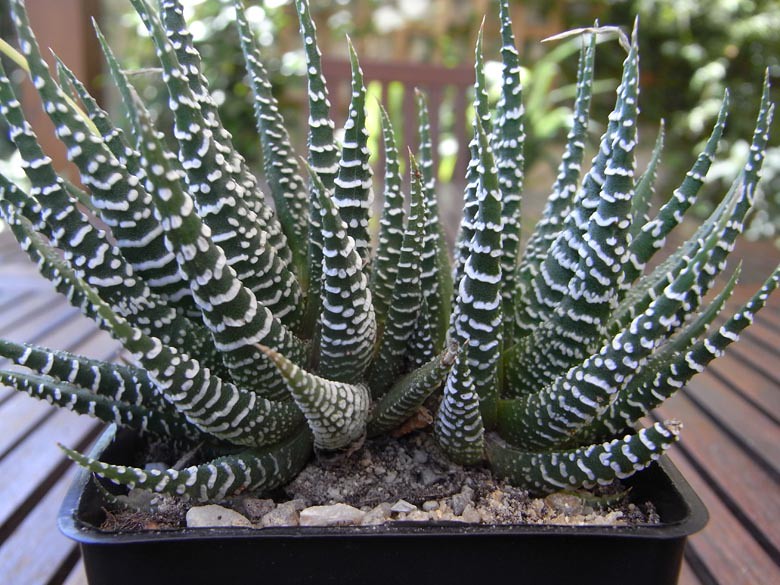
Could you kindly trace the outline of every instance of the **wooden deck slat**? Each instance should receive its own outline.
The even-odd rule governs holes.
[[[779,358],[776,352],[771,351],[763,345],[756,343],[751,343],[750,336],[744,336],[742,340],[743,344],[736,344],[732,349],[745,361],[776,383],[780,385],[780,372],[778,368],[766,367],[769,365],[777,362]],[[752,336],[758,334],[758,326],[751,331]]]
[[[113,341],[108,333],[96,329],[92,322],[78,312],[68,314],[68,318],[55,322],[50,323],[51,327],[45,331],[45,338],[30,337],[27,341],[31,343],[35,343],[49,347],[58,348],[74,353],[83,354],[91,353],[93,357],[106,357],[111,355],[113,351],[106,351],[111,347],[118,347],[117,342]]]
[[[774,306],[770,306],[766,312],[763,316],[763,320],[768,323],[775,328],[780,327],[780,306],[776,302]]]
[[[63,585],[87,585],[86,573],[84,567],[83,563],[80,558],[66,579],[63,583]]]
[[[24,294],[19,302],[14,304],[13,306],[0,313],[0,334],[5,336],[11,334],[18,335],[18,328],[25,325],[29,319],[33,318],[42,313],[50,311],[54,306],[64,308],[66,305],[57,299],[49,296],[34,294]]]
[[[54,411],[48,404],[16,393],[0,405],[0,471],[6,478],[15,474],[25,478],[24,482],[8,482],[0,488],[0,575],[9,575],[0,582],[33,585],[49,583],[52,578],[59,583],[78,559],[77,546],[57,531],[54,522],[64,491],[71,481],[72,469],[55,444],[59,441],[84,448],[99,426],[98,422],[63,411]],[[6,310],[18,307],[22,298],[30,300],[23,304],[24,313],[20,316],[18,312],[16,322],[24,324],[5,335],[100,358],[111,358],[119,345],[106,333],[95,329],[93,323],[68,306],[57,301],[52,292],[34,289],[13,297]],[[72,582],[77,583],[84,573],[73,576]],[[14,450],[2,457],[10,446]],[[14,391],[2,389],[3,394]]]
[[[767,318],[764,318],[764,313],[759,314],[762,318],[757,319],[751,327],[744,332],[743,339],[755,340],[771,349],[772,354],[776,356],[780,355],[780,321],[774,323]],[[767,315],[771,314],[767,311]]]
[[[3,275],[6,280],[10,280],[14,290],[34,290],[48,293],[55,290],[53,285],[46,280],[42,278],[36,270],[31,270],[29,266],[21,264],[7,265],[3,265]]]
[[[20,317],[20,322],[17,323],[13,330],[12,334],[7,335],[8,338],[17,341],[24,341],[41,334],[43,332],[51,331],[64,325],[75,317],[79,315],[79,311],[66,303],[68,302],[56,302],[58,300],[48,299],[48,304],[43,306],[40,310],[25,316],[25,318]]]
[[[0,572],[2,585],[44,585],[54,578],[57,583],[62,581],[77,560],[77,546],[59,533],[54,522],[66,488],[71,482],[72,468],[56,446],[58,441],[85,449],[101,425],[96,421],[64,411],[54,411],[48,404],[3,388],[0,395],[0,477],[21,477],[24,481],[0,481]],[[36,343],[99,358],[111,358],[119,345],[54,292],[52,286],[36,275],[34,268],[17,251],[16,260],[22,261],[3,265],[0,275],[0,334],[11,339]],[[84,572],[73,574],[71,582],[77,585]]]
[[[0,334],[10,339],[32,343],[65,350],[87,356],[102,359],[109,359],[115,355],[119,348],[119,344],[111,338],[108,333],[96,329],[93,323],[74,309],[70,310],[66,305],[56,304],[49,298],[49,306],[40,308],[39,312],[27,313],[17,320],[24,323],[24,332],[20,334],[18,329],[8,332],[0,330]],[[14,393],[12,389],[1,387],[0,392],[0,405]],[[4,366],[5,359],[0,358],[0,366]],[[61,310],[67,308],[67,313]],[[30,317],[29,321],[23,317]]]
[[[19,481],[4,481],[0,483],[0,535],[5,532],[7,523],[17,515],[18,511],[37,489],[44,485],[54,469],[63,464],[66,460],[56,443],[58,442],[72,447],[84,443],[86,437],[93,432],[96,423],[92,420],[60,409],[44,426],[36,428],[17,448],[0,462],[0,478],[19,478]]]
[[[14,300],[20,298],[23,293],[17,290],[13,290],[6,286],[4,282],[0,279],[0,311],[3,311],[10,307]],[[0,261],[0,267],[2,264]]]
[[[657,416],[680,418],[685,425],[681,442],[670,455],[709,509],[711,520],[705,531],[691,537],[680,577],[680,585],[761,585],[780,582],[780,423],[780,294],[774,295],[752,329],[709,370],[692,381],[687,395],[678,396],[660,409]],[[52,411],[46,404],[0,388],[0,585],[86,585],[81,561],[74,564],[75,546],[59,534],[54,522],[69,477],[68,464],[56,446],[57,441],[83,448],[99,427],[94,421],[61,411]],[[21,255],[4,245],[6,234],[0,235],[0,336],[66,349],[98,358],[108,358],[116,352],[117,344],[58,297]],[[738,288],[734,298],[744,300],[757,288],[755,284]],[[5,481],[16,476],[25,481]]]
[[[767,329],[780,336],[780,314],[776,314],[771,309],[775,307],[767,307],[760,315],[759,324],[761,324]],[[778,352],[780,352],[780,346],[775,346]]]
[[[0,461],[8,449],[23,438],[26,434],[55,412],[48,403],[27,396],[8,388],[1,388],[0,393]],[[95,330],[87,319],[78,316],[65,326],[46,333],[44,342],[48,346],[61,347],[69,351],[102,359],[110,359],[115,353],[118,346],[105,332]],[[7,394],[9,399],[2,400]]]
[[[684,426],[679,449],[690,459],[694,459],[709,477],[705,478],[712,489],[718,492],[720,499],[725,500],[730,508],[739,507],[739,515],[744,517],[743,523],[754,533],[761,533],[773,550],[773,554],[777,557],[780,550],[780,497],[765,497],[777,492],[777,482],[759,465],[742,450],[683,394],[677,396],[657,412],[662,418],[679,418]]]
[[[734,391],[748,399],[766,414],[773,418],[780,412],[780,394],[776,383],[759,373],[742,359],[736,359],[736,355],[732,353],[720,360],[716,360],[708,373],[714,375]]]
[[[688,394],[698,407],[720,423],[722,427],[730,431],[733,439],[753,452],[752,457],[765,462],[775,473],[780,474],[780,451],[777,441],[780,430],[776,424],[761,412],[730,390],[722,381],[707,373],[703,373],[692,380],[688,387]]]
[[[12,306],[4,310],[0,309],[0,315],[5,316],[0,327],[0,334],[7,338],[16,337],[27,334],[33,337],[24,341],[32,342],[45,336],[51,328],[51,324],[46,318],[61,320],[59,314],[61,310],[67,308],[67,305],[58,302],[53,298],[29,291],[21,295],[25,298],[24,302],[15,301]],[[29,325],[31,319],[35,319],[38,327]],[[67,312],[72,315],[72,310]]]
[[[756,461],[753,456],[756,443],[750,439],[763,432],[776,444],[780,434],[776,424],[771,424],[780,414],[776,376],[778,363],[777,350],[763,356],[764,364],[756,356],[755,347],[773,343],[780,326],[773,312],[779,304],[775,294],[766,310],[759,315],[750,335],[746,335],[705,373],[693,380],[691,396],[677,396],[658,410],[657,417],[680,418],[685,426],[680,444],[672,449],[671,457],[708,507],[711,519],[704,531],[690,538],[680,581],[681,585],[757,585],[780,582],[780,501],[777,475],[767,468],[766,461]],[[750,425],[757,420],[749,414],[759,415],[759,432]],[[730,409],[739,404],[735,412]],[[763,366],[759,372],[757,363]]]
[[[76,545],[57,530],[46,527],[56,515],[74,475],[71,469],[71,473],[66,473],[46,494],[40,502],[15,530],[0,549],[0,575],[8,576],[3,580],[4,585],[33,585],[49,583],[61,568],[76,551]]]
[[[686,560],[684,560],[679,577],[678,585],[705,585],[699,578]]]
[[[729,350],[740,357],[739,358],[747,364],[754,370],[771,380],[776,384],[780,384],[780,372],[777,372],[776,365],[780,359],[778,356],[764,351],[760,351],[761,348],[754,342],[751,343],[750,337],[746,337],[747,341],[743,341],[742,346],[738,344]]]
[[[0,462],[9,450],[34,428],[40,425],[43,420],[52,414],[52,406],[43,401],[36,400],[20,393],[14,393],[9,400],[0,405]]]
[[[673,448],[670,455],[674,463],[683,474],[707,507],[710,514],[710,521],[703,531],[689,539],[688,546],[692,554],[699,558],[719,585],[767,585],[780,582],[780,572],[777,565],[755,541],[750,534],[697,473],[679,449]]]

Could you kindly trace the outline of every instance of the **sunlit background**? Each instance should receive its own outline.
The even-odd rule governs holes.
[[[767,68],[772,79],[780,79],[780,3],[776,0],[601,0],[589,2],[530,0],[513,2],[512,10],[525,67],[525,97],[529,138],[526,146],[527,170],[532,177],[554,167],[568,126],[579,39],[543,44],[542,39],[562,31],[591,25],[595,21],[630,29],[635,13],[640,17],[642,68],[642,141],[649,150],[662,117],[668,127],[661,188],[678,182],[691,160],[691,152],[708,135],[725,88],[729,88],[740,115],[732,116],[716,163],[710,174],[711,186],[698,205],[699,216],[705,214],[734,177],[746,155],[762,79]],[[331,81],[334,117],[341,122],[348,98],[346,56],[348,34],[357,48],[369,83],[369,119],[374,157],[378,160],[378,104],[381,100],[392,114],[399,137],[414,146],[413,128],[403,104],[417,85],[433,93],[438,129],[439,180],[443,183],[462,183],[465,154],[461,151],[471,111],[468,86],[477,32],[484,16],[488,81],[495,87],[500,75],[496,9],[489,0],[314,0],[312,8]],[[252,120],[251,93],[246,83],[231,2],[216,0],[185,0],[188,21],[204,60],[205,71],[225,123],[248,160],[259,167],[259,146]],[[305,90],[302,55],[292,0],[247,1],[248,15],[257,33],[285,116],[302,154],[305,141]],[[127,0],[48,0],[54,8],[83,11],[83,27],[73,33],[90,34],[89,16],[95,15],[164,129],[168,126],[165,89],[155,68],[152,42]],[[764,171],[763,202],[748,231],[751,237],[776,237],[780,231],[780,148],[774,146],[768,153]],[[624,54],[618,43],[605,37],[597,55],[597,95],[594,120],[604,120]],[[90,83],[112,112],[121,117],[121,104],[102,82],[99,59],[88,53]],[[20,173],[5,135],[0,140],[0,163],[12,176]],[[383,63],[402,65],[394,72],[381,69]],[[592,130],[594,141],[602,129],[595,121]]]

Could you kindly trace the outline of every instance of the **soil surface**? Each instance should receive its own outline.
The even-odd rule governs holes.
[[[427,432],[415,432],[400,438],[385,437],[367,442],[353,453],[316,457],[291,484],[271,495],[244,494],[211,506],[200,506],[169,497],[153,496],[135,491],[106,508],[107,517],[101,528],[112,531],[175,529],[187,526],[291,526],[378,525],[390,522],[417,522],[450,521],[481,524],[518,524],[623,525],[658,524],[660,520],[652,504],[631,502],[628,493],[618,484],[596,492],[560,492],[541,498],[530,497],[527,492],[492,477],[487,468],[463,468],[448,461]]]

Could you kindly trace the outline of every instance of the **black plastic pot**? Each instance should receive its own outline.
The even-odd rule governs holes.
[[[193,529],[131,533],[106,533],[95,528],[104,518],[100,497],[89,472],[81,472],[69,491],[60,512],[59,525],[64,534],[80,543],[90,585],[219,584],[316,584],[361,585],[513,583],[548,585],[606,585],[628,583],[635,585],[674,585],[677,581],[687,536],[701,529],[709,518],[703,504],[669,461],[664,459],[632,480],[632,499],[653,502],[662,520],[662,525],[633,527],[520,525],[506,526],[407,523],[377,527],[339,528]],[[102,436],[91,454],[107,462],[128,463],[136,443],[131,435],[122,433],[115,439],[111,429]]]

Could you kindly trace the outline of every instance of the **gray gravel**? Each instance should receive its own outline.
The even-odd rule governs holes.
[[[353,453],[319,458],[310,463],[298,477],[271,498],[267,495],[244,494],[221,503],[231,514],[224,514],[215,508],[217,516],[230,517],[232,525],[258,528],[301,525],[334,526],[354,525],[373,526],[389,523],[449,521],[488,524],[586,524],[597,525],[656,524],[660,521],[652,505],[629,503],[621,500],[619,487],[595,496],[587,493],[556,493],[543,498],[532,498],[524,491],[492,477],[487,467],[463,468],[448,461],[427,432],[416,432],[400,438],[385,437],[367,442]],[[186,512],[193,506],[168,498],[160,498],[154,506],[146,506],[144,511],[113,511],[103,529],[115,530],[178,528],[187,524],[203,526],[218,520],[188,521],[192,515]],[[156,514],[154,509],[166,511],[164,515]]]

